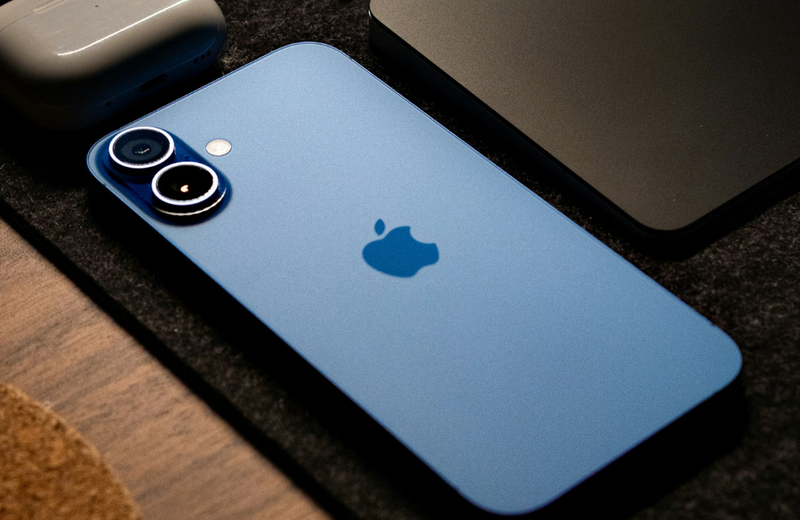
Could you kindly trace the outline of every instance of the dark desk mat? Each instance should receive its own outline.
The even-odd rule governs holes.
[[[94,141],[112,129],[155,108],[152,104],[88,132],[54,134],[31,126],[0,103],[0,213],[242,433],[336,516],[360,518],[461,518],[475,512],[272,337],[97,187],[84,165],[84,155]],[[795,518],[800,510],[800,236],[800,195],[792,193],[690,257],[675,260],[647,254],[630,243],[620,229],[546,178],[536,167],[519,161],[506,148],[472,126],[429,91],[396,74],[389,74],[368,44],[367,1],[327,1],[313,2],[220,0],[230,34],[216,73],[225,73],[283,45],[302,40],[320,41],[339,47],[547,200],[730,334],[743,350],[744,368],[733,412],[746,418],[741,433],[729,433],[725,424],[695,425],[684,431],[680,441],[666,442],[672,453],[652,464],[629,471],[583,506],[594,512],[636,518]],[[187,91],[169,93],[164,101]]]

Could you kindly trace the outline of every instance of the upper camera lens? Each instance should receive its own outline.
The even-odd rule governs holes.
[[[214,207],[221,201],[225,193],[219,177],[213,169],[203,164],[194,162],[182,162],[172,164],[160,170],[152,180],[151,186],[154,197],[154,207],[164,213],[175,216],[186,216],[197,215]]]
[[[109,146],[109,154],[114,165],[125,173],[131,175],[145,175],[172,159],[175,153],[174,141],[168,133],[161,129],[150,127],[137,127],[120,132],[114,137]]]

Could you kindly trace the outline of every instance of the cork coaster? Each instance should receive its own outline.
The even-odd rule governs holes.
[[[141,520],[140,513],[130,493],[117,479],[96,449],[87,442],[58,416],[15,388],[0,383],[0,518],[27,520],[49,519],[68,520]]]

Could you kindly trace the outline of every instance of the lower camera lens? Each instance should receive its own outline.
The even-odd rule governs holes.
[[[200,163],[192,162],[179,162],[165,167],[156,174],[151,183],[151,187],[154,197],[154,205],[156,209],[165,214],[181,217],[197,215],[216,207],[225,195],[225,190],[216,172],[208,166]]]
[[[174,157],[175,151],[174,141],[170,135],[163,130],[152,127],[135,127],[121,132],[114,137],[109,146],[109,153],[113,166],[123,173],[130,175],[142,176],[150,174],[159,167],[170,161]]]

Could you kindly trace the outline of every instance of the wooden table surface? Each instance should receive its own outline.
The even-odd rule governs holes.
[[[145,520],[328,519],[326,513],[213,412],[6,223],[0,219],[0,381],[14,385],[38,401],[47,403],[96,447],[137,499]]]

